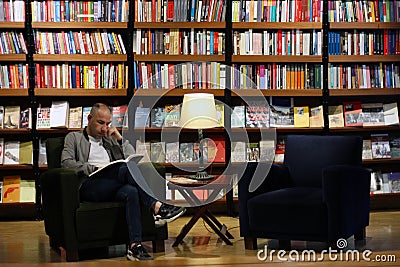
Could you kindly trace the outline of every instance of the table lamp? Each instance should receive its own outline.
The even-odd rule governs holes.
[[[212,179],[214,177],[212,175],[208,175],[206,171],[204,171],[204,167],[203,144],[202,145],[203,134],[202,129],[212,128],[218,126],[218,122],[214,99],[214,95],[206,93],[191,93],[184,95],[181,111],[181,116],[179,124],[182,128],[194,129],[198,129],[199,147],[199,171],[194,175],[190,176],[191,179],[202,180]]]

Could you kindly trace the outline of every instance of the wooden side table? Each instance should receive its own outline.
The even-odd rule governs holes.
[[[176,178],[176,177],[168,179],[168,188],[172,190],[176,190],[180,192],[187,202],[192,206],[198,207],[197,212],[192,217],[187,224],[184,225],[172,246],[176,247],[182,242],[184,238],[201,217],[227,245],[232,245],[232,241],[228,240],[234,238],[222,223],[213,215],[209,209],[209,206],[212,202],[223,190],[227,188],[230,183],[228,175],[223,175],[210,180],[199,181],[183,177]],[[207,190],[209,193],[206,200],[201,200],[194,192],[194,190],[199,190],[198,186],[201,186],[201,190]]]

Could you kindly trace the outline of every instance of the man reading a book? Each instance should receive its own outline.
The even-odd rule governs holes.
[[[140,201],[152,210],[157,224],[169,222],[177,218],[184,213],[185,208],[172,206],[161,202],[148,195],[138,184],[135,179],[145,180],[139,171],[135,172],[134,178],[128,168],[127,164],[114,164],[112,168],[105,169],[97,173],[95,178],[87,178],[90,174],[105,165],[116,160],[123,159],[127,156],[134,153],[134,149],[128,141],[122,142],[122,136],[116,127],[110,125],[112,120],[112,111],[108,106],[102,103],[94,104],[88,117],[88,125],[83,131],[71,132],[66,135],[64,146],[61,157],[61,161],[62,167],[75,169],[86,176],[82,181],[80,187],[80,196],[82,200],[89,201],[124,201],[126,204],[126,218],[128,226],[130,243],[127,254],[127,258],[131,260],[147,260],[152,258],[141,244],[141,235],[142,229],[141,220]],[[138,170],[136,163],[131,161],[128,166]]]

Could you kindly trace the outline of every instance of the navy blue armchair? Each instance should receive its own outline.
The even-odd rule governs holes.
[[[333,244],[340,238],[348,238],[354,235],[354,239],[365,239],[365,228],[369,223],[370,173],[361,167],[362,159],[362,138],[354,136],[330,136],[288,135],[286,139],[285,159],[283,165],[273,164],[270,171],[260,186],[253,192],[249,192],[249,185],[253,175],[257,175],[264,170],[264,176],[267,163],[248,163],[245,172],[239,182],[239,203],[240,233],[244,240],[246,249],[257,249],[257,238],[278,239],[281,248],[290,249],[290,240],[317,241]]]

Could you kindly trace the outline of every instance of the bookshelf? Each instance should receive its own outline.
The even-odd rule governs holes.
[[[23,108],[32,107],[32,129],[0,129],[0,135],[9,140],[32,140],[34,155],[32,166],[19,165],[11,167],[0,165],[0,176],[21,171],[24,176],[37,178],[46,167],[38,164],[39,140],[52,136],[62,136],[75,129],[36,129],[36,111],[39,106],[49,107],[53,100],[68,100],[71,107],[90,106],[93,102],[102,101],[114,106],[127,104],[133,96],[141,98],[146,106],[155,103],[160,106],[181,103],[184,93],[213,93],[216,99],[231,106],[242,105],[241,97],[249,98],[263,96],[268,102],[271,97],[293,98],[294,106],[323,107],[324,126],[318,127],[280,127],[275,130],[279,138],[291,133],[310,134],[335,134],[360,135],[366,138],[373,133],[387,133],[394,136],[400,136],[399,125],[329,128],[328,106],[359,99],[364,103],[382,102],[387,103],[398,101],[400,86],[349,87],[338,84],[337,89],[331,88],[330,71],[331,66],[343,66],[356,68],[360,66],[390,66],[390,72],[399,75],[400,47],[387,54],[364,54],[355,54],[331,53],[332,45],[338,42],[328,38],[331,32],[343,37],[350,34],[364,34],[364,38],[376,38],[387,35],[398,45],[400,21],[385,19],[378,21],[374,5],[375,21],[357,18],[358,21],[338,16],[344,9],[334,1],[308,1],[315,4],[311,10],[303,6],[298,13],[287,13],[285,20],[277,8],[268,4],[265,8],[270,14],[264,19],[264,12],[253,12],[269,1],[215,1],[215,7],[208,12],[198,6],[192,7],[192,1],[175,0],[166,2],[176,4],[178,8],[164,6],[161,0],[153,1],[155,5],[143,6],[147,1],[113,1],[109,3],[122,3],[113,19],[105,10],[102,16],[94,16],[94,1],[69,1],[68,13],[64,1],[59,1],[60,7],[46,8],[47,0],[33,1],[13,1],[19,4],[24,3],[26,17],[21,21],[0,20],[0,32],[23,33],[27,47],[27,53],[0,54],[0,66],[24,65],[26,69],[25,85],[16,87],[0,86],[0,106],[17,105]],[[143,88],[143,78],[149,78],[162,68],[166,74],[169,68],[184,65],[193,71],[211,68],[231,67],[241,74],[241,68],[251,71],[253,82],[257,85],[257,70],[270,71],[273,80],[277,69],[281,71],[293,68],[294,72],[319,72],[318,82],[307,83],[308,76],[294,86],[274,81],[269,87],[259,91],[234,85],[235,78],[226,73],[224,82],[215,80],[211,83],[196,83],[175,73],[174,80],[179,82],[178,87],[166,81]],[[48,71],[64,64],[67,69],[78,66],[86,67],[123,66],[124,71],[118,84],[104,86],[95,80],[83,86],[74,84],[66,78],[69,74]],[[74,42],[70,32],[85,33],[97,44],[96,38],[104,32],[110,33],[125,44],[125,54],[121,48],[107,54],[94,50],[83,54],[60,49],[57,54],[55,45],[60,40],[70,48]],[[263,47],[241,53],[237,38],[240,34],[261,38],[261,43],[285,35],[284,48]],[[371,196],[371,206],[375,208],[399,208],[400,193],[391,193]],[[365,160],[363,165],[374,170],[398,171],[398,158]],[[290,51],[287,45],[288,35],[296,42],[299,36],[317,41],[308,52],[295,46]],[[47,69],[46,74],[64,78],[65,84],[39,82],[37,72],[42,67]],[[138,129],[146,140],[158,140],[161,134],[160,128]],[[218,173],[223,171],[230,157],[230,143],[226,142],[225,163],[218,162],[211,165],[212,171]],[[222,127],[205,131],[207,137],[229,137],[226,130]],[[178,34],[178,51],[173,48],[172,53],[164,46],[173,34]],[[45,50],[39,45],[41,36],[53,37],[52,47]],[[183,130],[182,142],[194,141],[197,135],[196,131]],[[247,128],[250,138],[255,141],[260,137],[259,129]],[[213,50],[207,46],[207,37],[216,32]],[[398,1],[380,1],[393,9],[399,5]],[[88,8],[86,16],[75,17],[81,13],[79,3]],[[224,118],[226,128],[230,126],[230,114],[226,112]],[[175,172],[177,168],[169,163],[164,163],[168,171]],[[200,52],[199,43],[190,41],[206,39]],[[40,196],[40,187],[37,183],[37,200]],[[0,203],[0,218],[5,213]],[[258,3],[252,9],[250,15],[250,3]],[[187,13],[173,13],[186,8]],[[70,36],[69,43],[60,37]],[[213,84],[217,87],[228,88],[233,90],[216,89]],[[378,1],[363,1],[367,5]],[[174,134],[177,129],[165,129]],[[7,214],[12,210],[7,203]],[[202,77],[209,78],[207,71]],[[245,14],[240,19],[236,14]],[[394,17],[389,11],[389,19]],[[287,4],[291,1],[279,1]]]
[[[25,9],[25,5],[24,1],[13,1],[6,4],[2,3],[0,10],[0,33],[1,37],[0,58],[0,105],[2,108],[2,121],[0,129],[0,140],[2,148],[1,157],[8,151],[9,155],[21,158],[20,143],[30,144],[31,149],[33,139],[31,129],[25,128],[19,128],[20,120],[14,122],[14,116],[11,114],[7,114],[7,107],[17,106],[21,109],[18,112],[18,119],[20,115],[19,112],[32,106],[31,95],[29,91],[28,59],[27,42],[27,36],[28,36],[25,19],[25,12],[17,12]],[[19,164],[8,158],[6,163],[4,157],[0,166],[0,182],[3,182],[3,177],[8,176],[19,176],[21,181],[34,180],[35,178],[33,162],[25,164]],[[13,218],[17,212],[17,217],[34,217],[36,213],[35,201],[30,199],[30,202],[7,202],[0,203],[0,217],[9,218]],[[21,194],[21,186],[17,191]],[[14,143],[16,146],[9,145]],[[15,147],[19,148],[16,152]]]
[[[359,101],[363,103],[381,103],[385,104],[395,102],[399,105],[398,99],[399,93],[399,86],[394,77],[399,75],[399,69],[400,53],[398,39],[400,23],[396,9],[399,3],[395,1],[367,1],[368,6],[356,5],[355,1],[347,4],[354,5],[354,14],[343,12],[345,8],[336,1],[329,1],[328,5],[327,24],[328,35],[332,37],[332,47],[328,47],[328,88],[329,94],[328,105],[336,105],[348,101]],[[330,134],[338,134],[360,135],[366,140],[370,140],[372,134],[387,134],[392,141],[399,137],[399,125],[389,125],[328,128]],[[399,158],[363,159],[363,165],[373,172],[398,172],[399,170],[396,166]],[[388,208],[398,208],[399,198],[399,193],[386,193],[378,194],[379,190],[371,196],[371,209]],[[332,74],[336,75],[335,66],[340,72],[347,67],[346,73],[352,72],[351,78],[352,82],[348,82],[350,75],[340,74],[337,79],[332,78]],[[351,40],[358,40],[360,44],[356,46]]]

